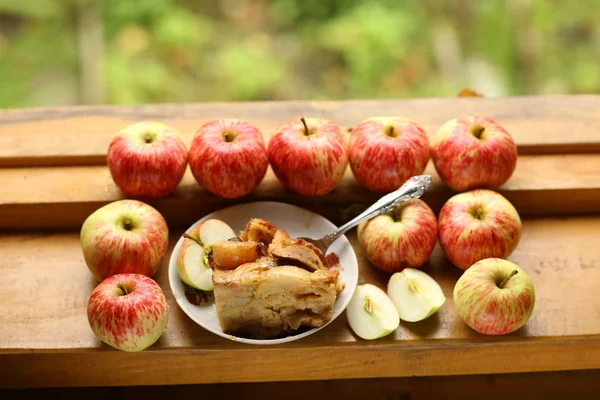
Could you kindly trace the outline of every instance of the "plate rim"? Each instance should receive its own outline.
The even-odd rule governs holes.
[[[183,297],[175,291],[174,279],[180,279],[177,270],[177,257],[183,242],[183,236],[179,237],[172,250],[169,258],[168,269],[168,279],[171,292],[178,306],[189,319],[203,329],[213,334],[239,343],[261,345],[271,345],[287,343],[305,338],[325,328],[344,313],[357,287],[359,278],[359,271],[358,258],[352,245],[344,233],[338,240],[343,238],[347,243],[350,249],[350,254],[353,259],[356,271],[355,278],[352,282],[343,282],[346,284],[343,290],[351,289],[346,302],[337,313],[333,315],[326,323],[319,327],[311,329],[296,335],[273,339],[256,339],[244,338],[229,334],[213,329],[198,321],[181,303],[185,301],[185,294]],[[192,229],[203,221],[213,217],[216,214],[228,210],[244,207],[251,205],[274,205],[295,208],[312,214],[318,216],[325,224],[330,225],[331,230],[339,228],[327,218],[320,214],[295,204],[279,201],[268,201],[257,200],[230,205],[213,211],[203,216],[184,230],[186,232]]]

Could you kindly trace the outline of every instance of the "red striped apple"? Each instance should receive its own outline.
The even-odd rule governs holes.
[[[518,153],[516,145],[511,135],[497,123],[489,118],[476,115],[470,115],[449,120],[437,131],[432,141],[431,148],[432,159],[436,170],[443,182],[451,189],[460,192],[476,188],[486,188],[491,189],[501,186],[511,177],[516,167]]]
[[[358,241],[370,263],[384,271],[392,273],[401,271],[405,268],[419,268],[428,260],[437,241],[438,230],[436,216],[428,205],[420,199],[412,199],[395,207],[392,212],[380,215],[363,222],[357,226]]]
[[[189,162],[192,173],[198,183],[212,193],[220,197],[231,199],[241,197],[255,190],[263,180],[268,167],[268,158],[264,139],[260,131],[254,126],[246,121],[234,119],[219,119],[210,121],[200,127],[190,145]]]
[[[89,325],[96,336],[103,342],[117,349],[128,352],[138,352],[144,350],[154,344],[166,330],[169,316],[167,300],[161,288],[153,279],[141,274],[118,274],[109,277],[97,285],[92,292],[88,302],[87,313]]]
[[[410,177],[422,174],[429,160],[430,153],[427,133],[416,123],[402,117],[374,117],[364,120],[355,126],[350,136],[349,145],[349,163],[354,176],[359,183],[374,192],[390,192],[396,190]]]
[[[477,189],[452,196],[442,207],[439,214],[439,236],[440,244],[448,259],[456,266],[462,269],[466,269],[479,260],[492,257],[501,258],[507,258],[514,250],[520,241],[522,233],[522,226],[520,216],[512,204],[504,197],[495,191],[484,189]]]
[[[275,174],[285,188],[305,196],[319,196],[331,192],[341,179],[346,169],[348,160],[347,149],[347,144],[339,125],[331,121],[320,118],[294,118],[285,122],[271,138],[268,145],[268,154],[269,160]]]
[[[486,258],[475,263],[459,278],[455,286],[453,295],[455,305],[462,320],[474,330],[484,334],[493,335],[504,335],[515,331],[523,326],[529,319],[534,309],[535,303],[535,291],[533,282],[529,275],[516,264],[506,260],[497,258]]]
[[[168,245],[168,226],[162,215],[153,207],[140,201],[131,199],[125,199],[113,202],[101,207],[88,216],[82,225],[80,233],[80,241],[85,261],[90,271],[97,280],[101,281],[112,275],[123,273],[134,273],[141,274],[151,277],[158,271],[166,254]]]
[[[178,131],[164,124],[156,122],[139,122],[126,127],[113,138],[109,146],[107,156],[107,163],[111,176],[117,187],[125,193],[128,197],[153,199],[165,196],[173,192],[181,181],[185,172],[187,164],[187,149]]]

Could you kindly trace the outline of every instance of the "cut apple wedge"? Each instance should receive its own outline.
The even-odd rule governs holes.
[[[445,302],[446,298],[439,284],[429,275],[421,270],[410,268],[405,268],[404,270],[393,274],[388,281],[387,294],[394,304],[401,320],[409,322],[417,322],[425,319],[429,317],[439,310]]]
[[[371,340],[383,337],[393,332],[399,326],[400,320],[397,310],[394,304],[384,291],[378,287],[371,284],[364,284],[357,286],[354,294],[347,307],[346,312],[349,325],[356,335],[366,340]]]
[[[214,243],[220,240],[227,240],[236,236],[231,227],[221,220],[214,219],[210,219],[203,222],[189,232],[183,235],[185,238],[177,258],[177,268],[178,274],[182,281],[194,288],[205,291],[213,291],[213,286],[212,277],[213,271],[208,262],[208,256]]]
[[[216,240],[212,247],[212,260],[216,268],[231,270],[245,263],[255,262],[260,257],[264,256],[262,249],[263,245],[262,243],[249,241],[245,242],[241,242],[226,240]]]
[[[212,246],[216,241],[221,240],[227,240],[236,237],[236,235],[232,228],[226,223],[218,219],[210,219],[205,221],[199,225],[199,238],[203,245],[204,246]]]

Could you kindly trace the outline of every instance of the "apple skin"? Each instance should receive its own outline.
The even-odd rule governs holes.
[[[103,342],[114,348],[128,352],[138,352],[144,350],[154,344],[165,331],[168,323],[169,315],[167,300],[161,288],[153,279],[141,274],[118,274],[109,277],[97,285],[90,295],[87,308],[88,322],[95,335]]]
[[[333,190],[343,176],[348,163],[347,142],[339,126],[334,122],[320,118],[305,118],[309,134],[307,134],[301,118],[293,118],[283,123],[276,133],[270,138],[268,146],[268,155],[270,164],[276,176],[285,188],[305,196],[321,196]]]
[[[439,214],[439,238],[440,244],[447,258],[456,266],[464,270],[479,260],[492,257],[506,259],[514,250],[520,241],[522,234],[522,225],[520,217],[516,209],[505,197],[494,191],[486,189],[475,189],[452,196],[442,207]]]
[[[405,268],[420,268],[429,258],[437,242],[438,226],[436,216],[430,207],[423,201],[419,199],[413,199],[396,206],[391,213],[383,214],[360,223],[357,228],[358,241],[370,263],[380,269],[390,273],[400,272]]]
[[[384,193],[396,190],[409,178],[423,173],[430,157],[429,142],[427,134],[417,123],[402,117],[374,117],[364,120],[356,125],[351,133],[348,147],[349,163],[354,176],[359,183],[371,191]]]
[[[111,176],[117,187],[129,197],[141,199],[154,199],[163,197],[173,192],[181,181],[186,170],[188,155],[187,149],[178,131],[166,125],[156,122],[139,122],[128,126],[123,129],[112,139],[108,148],[107,163]]]
[[[494,189],[505,183],[512,175],[516,167],[518,154],[517,147],[511,135],[501,126],[489,118],[477,115],[469,115],[449,120],[443,124],[434,136],[431,146],[431,155],[436,171],[446,186],[457,192],[467,191],[476,188],[483,188]],[[473,130],[477,133],[477,126],[484,129],[479,139],[474,135]]]
[[[84,258],[89,270],[97,280],[101,281],[110,276],[121,273],[134,273],[141,274],[151,277],[158,271],[167,252],[169,231],[165,219],[154,207],[137,200],[125,199],[113,202],[101,207],[88,216],[82,225],[80,233],[80,241]]]
[[[456,283],[453,294],[454,302],[460,316],[465,323],[477,332],[489,335],[502,335],[510,333],[522,327],[529,319],[534,309],[535,303],[535,291],[533,282],[528,274],[516,264],[500,258],[487,258],[477,262],[462,274]],[[516,274],[508,279],[500,289],[499,285],[510,276],[515,270]]]
[[[230,199],[239,198],[255,190],[262,181],[267,171],[269,163],[265,142],[262,134],[257,128],[246,121],[234,119],[219,119],[209,121],[200,127],[190,145],[189,158],[189,163],[193,176],[200,185],[219,197]]]

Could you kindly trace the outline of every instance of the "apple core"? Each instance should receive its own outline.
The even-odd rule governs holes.
[[[364,303],[364,308],[367,313],[372,314],[373,312],[373,304],[371,298],[367,296],[365,296]]]
[[[411,293],[415,293],[418,292],[417,282],[416,280],[411,278],[407,278],[407,285]]]

